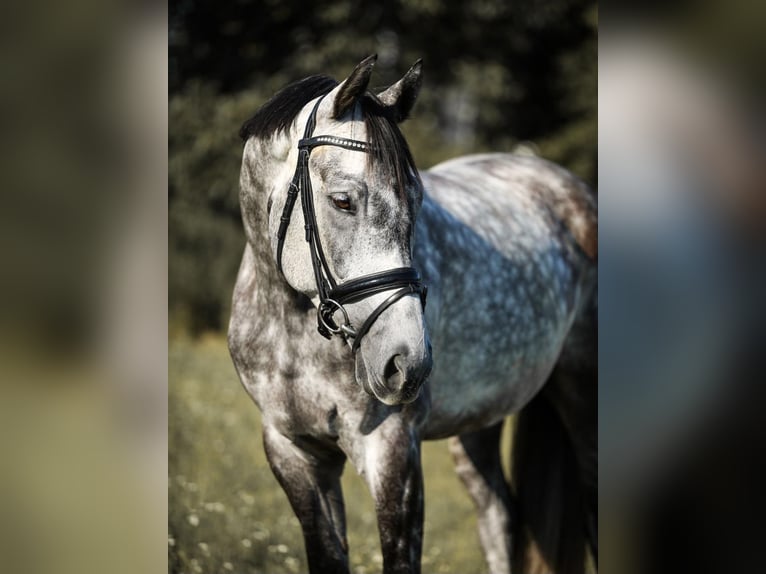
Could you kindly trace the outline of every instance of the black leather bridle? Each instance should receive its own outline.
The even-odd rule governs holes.
[[[423,284],[417,271],[411,267],[403,267],[366,275],[338,284],[332,275],[318,234],[309,169],[309,155],[314,148],[325,145],[329,145],[366,153],[370,153],[370,145],[366,142],[333,136],[312,136],[316,121],[316,114],[324,95],[316,103],[307,121],[303,137],[298,143],[299,153],[296,170],[289,188],[277,235],[277,267],[282,274],[282,251],[293,208],[300,192],[305,225],[305,238],[308,243],[320,302],[317,313],[318,333],[329,339],[336,334],[346,339],[353,339],[352,350],[356,354],[364,336],[378,317],[389,307],[408,294],[419,294],[424,308],[428,288]],[[376,308],[357,330],[352,326],[344,304],[353,303],[373,295],[397,289]],[[338,311],[343,315],[343,322],[339,325],[333,318]]]

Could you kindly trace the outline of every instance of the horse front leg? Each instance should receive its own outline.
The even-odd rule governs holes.
[[[420,440],[416,430],[393,417],[383,422],[380,426],[362,440],[361,460],[356,462],[357,468],[364,478],[374,499],[382,551],[384,574],[419,574],[421,561],[424,511],[423,484],[420,451]]]
[[[286,494],[293,509],[302,527],[310,574],[348,574],[348,546],[346,536],[345,512],[340,480],[346,456],[338,451],[313,446],[309,448],[300,447],[273,428],[265,426],[263,434],[265,451],[272,470]]]

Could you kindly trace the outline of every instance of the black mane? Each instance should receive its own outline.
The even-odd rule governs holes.
[[[368,92],[360,99],[367,133],[368,142],[372,147],[372,151],[369,155],[370,162],[382,166],[383,170],[394,178],[400,197],[406,199],[406,186],[419,183],[419,176],[407,143],[400,131],[391,110],[382,104],[376,96]],[[238,133],[244,141],[253,136],[264,139],[289,128],[305,105],[310,101],[329,92],[338,85],[337,81],[325,75],[315,75],[290,84],[278,92],[257,111],[255,115],[244,123]]]

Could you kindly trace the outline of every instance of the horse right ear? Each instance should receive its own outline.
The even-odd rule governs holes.
[[[358,98],[362,96],[367,88],[373,68],[377,59],[377,54],[373,54],[359,63],[340,87],[335,99],[333,109],[333,119],[340,119],[356,102]]]
[[[399,81],[377,95],[383,104],[392,109],[395,121],[400,122],[406,120],[413,107],[419,93],[422,82],[422,59],[418,59],[415,63]]]

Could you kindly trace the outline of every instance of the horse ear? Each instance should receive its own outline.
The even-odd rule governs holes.
[[[406,120],[418,96],[422,82],[422,59],[418,59],[415,63],[401,79],[384,91],[377,95],[383,104],[393,109],[395,121],[400,122]]]
[[[335,98],[333,110],[333,119],[340,119],[355,103],[358,98],[363,95],[368,86],[373,67],[377,59],[377,54],[373,54],[360,62],[341,86]]]

